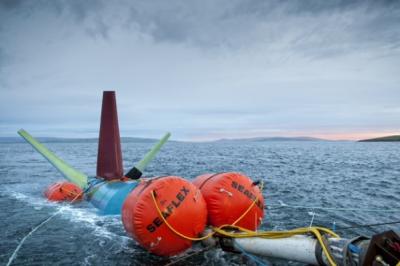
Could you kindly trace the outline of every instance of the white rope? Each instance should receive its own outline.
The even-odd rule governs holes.
[[[35,227],[23,238],[22,239],[18,245],[9,259],[7,265],[5,266],[10,266],[16,257],[18,252],[27,238],[31,235],[41,227],[57,215],[63,211],[63,208],[60,208],[57,212],[50,216],[45,220]],[[8,148],[6,155],[7,161],[8,159],[8,155],[10,151],[10,148]],[[7,172],[7,179],[9,175],[9,169]]]
[[[310,229],[312,227],[314,219],[316,214],[315,211],[310,212],[312,213],[309,212],[310,215],[311,213],[312,217],[309,227]]]
[[[63,211],[63,208],[61,208],[61,209],[49,217],[41,223],[35,227],[21,240],[16,249],[15,249],[6,266],[10,266],[13,261],[16,257],[18,252],[25,241],[26,239],[41,227],[57,215]]]
[[[332,210],[351,211],[357,211],[376,212],[400,212],[400,208],[388,209],[378,209],[358,208],[339,208],[333,207],[315,206],[311,206],[295,205],[291,205],[287,204],[280,200],[279,201],[279,205],[277,204],[273,205],[268,205],[265,207],[276,207],[281,208],[286,207],[284,208],[303,209],[311,209],[328,210]],[[269,209],[272,210],[274,209]]]

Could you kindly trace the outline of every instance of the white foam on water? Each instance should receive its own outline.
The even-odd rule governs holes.
[[[110,240],[116,237],[121,237],[121,236],[110,231],[105,226],[113,226],[122,227],[120,216],[104,216],[97,214],[97,209],[96,209],[85,202],[83,202],[84,207],[77,204],[72,205],[67,203],[58,203],[49,201],[43,197],[39,197],[25,194],[20,192],[3,190],[2,193],[10,197],[27,204],[37,210],[41,210],[45,207],[53,208],[57,211],[61,211],[58,216],[67,220],[87,227],[92,229],[91,233],[97,236],[106,238]]]
[[[84,265],[92,265],[92,263],[90,263],[90,260],[96,257],[96,254],[92,254],[84,258],[83,266]]]
[[[62,217],[72,221],[91,228],[94,235],[104,237],[108,239],[111,239],[115,237],[119,237],[120,236],[108,230],[105,226],[108,225],[120,225],[116,222],[110,217],[105,216],[101,216],[96,213],[96,209],[92,208],[88,209],[79,208],[75,208],[75,206],[67,205],[63,207],[64,209],[60,215]]]
[[[48,201],[44,198],[26,194],[21,192],[13,191],[6,189],[3,192],[4,195],[8,196],[17,200],[28,204],[34,207],[42,207],[46,206],[51,207],[57,207],[57,204],[53,202]]]

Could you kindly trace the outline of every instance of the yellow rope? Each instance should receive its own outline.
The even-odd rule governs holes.
[[[241,227],[235,226],[229,226],[242,232],[236,233],[228,232],[219,228],[214,228],[214,231],[221,235],[226,236],[232,238],[240,238],[257,237],[271,239],[285,238],[290,237],[296,235],[311,233],[316,237],[322,248],[324,253],[330,264],[330,265],[335,266],[336,264],[330,254],[327,247],[323,241],[322,236],[320,231],[324,232],[330,235],[335,238],[340,238],[337,234],[328,229],[320,227],[311,227],[297,228],[292,230],[284,231],[261,231],[257,232],[246,229]]]
[[[201,241],[211,237],[217,233],[224,236],[232,238],[240,238],[257,237],[269,239],[287,238],[296,235],[302,235],[312,233],[317,239],[320,244],[325,255],[328,261],[331,266],[337,266],[334,260],[331,256],[322,238],[321,232],[325,233],[335,238],[340,238],[340,236],[335,233],[327,228],[319,227],[308,227],[298,228],[290,230],[284,231],[260,231],[256,232],[236,225],[252,208],[258,199],[258,195],[252,203],[240,217],[232,224],[228,224],[222,225],[218,227],[213,227],[213,231],[206,235],[202,237],[190,237],[183,234],[176,230],[165,218],[162,214],[161,210],[157,203],[155,196],[154,189],[151,193],[153,202],[160,217],[170,230],[179,236],[185,239],[193,241]],[[238,232],[231,232],[222,229],[226,227],[240,231]],[[261,183],[261,191],[262,189],[263,183]]]
[[[259,198],[258,194],[255,199],[252,203],[242,215],[231,225],[235,225],[244,218],[247,214],[253,207],[255,205]],[[263,186],[263,181],[261,181],[260,191],[262,192]]]
[[[191,237],[184,235],[171,226],[169,223],[162,214],[162,213],[159,207],[155,198],[154,190],[150,192],[155,206],[159,215],[169,229],[179,236],[185,239],[193,241],[199,241],[204,240],[211,237],[212,236],[217,232],[215,231],[210,233],[202,237]],[[253,207],[259,198],[258,194],[251,204],[246,210],[232,225],[234,225],[241,221]],[[223,225],[219,227],[216,229],[221,229],[228,226],[232,226],[230,225]],[[263,182],[261,182],[261,185],[260,190],[262,191],[263,186]]]
[[[151,193],[152,198],[155,206],[159,215],[165,224],[166,224],[169,229],[179,236],[185,239],[193,241],[199,241],[204,240],[212,236],[215,232],[210,233],[205,236],[199,238],[191,237],[185,235],[179,232],[172,227],[162,214],[162,213],[156,201],[155,197],[154,190],[152,190]]]

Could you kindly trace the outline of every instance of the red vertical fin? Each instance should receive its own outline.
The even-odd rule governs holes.
[[[104,91],[103,96],[100,128],[98,149],[97,168],[97,176],[108,180],[121,178],[123,175],[123,166],[121,149],[116,102],[114,91]]]

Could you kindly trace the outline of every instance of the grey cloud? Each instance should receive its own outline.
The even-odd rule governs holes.
[[[87,17],[89,13],[96,12],[102,5],[102,1],[92,0],[83,1],[75,0],[38,0],[34,1],[14,0],[0,0],[0,8],[3,7],[7,11],[17,11],[21,14],[30,15],[42,10],[52,11],[56,13],[54,14],[60,15],[67,12],[74,17],[77,21],[83,21]]]
[[[255,45],[261,45],[271,53],[288,47],[295,53],[308,57],[329,57],[349,52],[356,46],[358,50],[373,47],[385,49],[397,49],[400,42],[400,1],[322,1],[314,0],[282,1],[274,0],[270,1],[254,0],[240,1],[236,0],[204,1],[119,1],[111,2],[98,0],[80,1],[55,0],[27,2],[15,1],[3,1],[3,6],[15,9],[24,9],[33,12],[45,9],[52,10],[61,17],[70,16],[77,22],[90,37],[109,38],[111,28],[127,26],[134,30],[138,30],[150,36],[157,42],[169,42],[186,43],[198,48],[251,49]],[[387,42],[391,42],[391,46],[387,46]]]
[[[5,64],[6,58],[6,56],[3,48],[0,47],[0,74],[2,70],[2,65]]]
[[[151,2],[137,4],[137,2],[131,6],[130,22],[136,24],[144,31],[152,36],[157,41],[186,42],[196,46],[245,47],[261,42],[267,47],[276,44],[283,46],[287,45],[305,55],[320,53],[320,56],[331,56],[350,51],[356,45],[363,45],[357,49],[373,46],[378,46],[387,41],[398,43],[400,34],[400,4],[395,1],[235,1],[222,1],[210,3],[206,0],[203,5],[187,4],[178,1],[170,2]]]
[[[21,125],[28,123],[37,124],[37,128],[64,126],[63,130],[69,130],[65,123],[89,130],[86,124],[98,120],[102,89],[118,89],[121,125],[131,125],[130,132],[158,132],[171,129],[180,134],[190,135],[193,130],[200,133],[244,130],[254,135],[263,132],[320,128],[326,126],[327,130],[354,125],[369,127],[376,125],[388,128],[396,123],[398,100],[400,96],[398,63],[400,42],[399,2],[381,1],[241,1],[237,0],[171,1],[80,1],[69,0],[8,2],[0,0],[0,70],[1,74],[0,83],[0,124]],[[386,108],[384,115],[379,112]]]
[[[104,20],[107,6],[104,5],[105,1],[99,0],[87,0],[83,1],[77,0],[46,0],[26,1],[0,0],[0,12],[7,14],[11,17],[19,16],[23,19],[28,20],[33,16],[39,14],[39,16],[43,16],[43,19],[48,19],[47,15],[52,15],[59,19],[64,20],[68,24],[71,19],[91,37],[96,37],[100,36],[104,38],[108,38],[108,32],[112,23],[106,23]]]
[[[23,0],[1,0],[0,2],[0,6],[6,9],[15,9],[17,8],[22,4]]]

